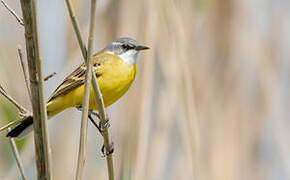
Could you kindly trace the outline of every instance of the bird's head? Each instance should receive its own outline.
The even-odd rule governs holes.
[[[136,64],[137,56],[140,51],[145,50],[150,48],[142,45],[138,45],[138,44],[134,39],[128,38],[119,38],[108,45],[105,49],[106,51],[119,57],[125,62],[132,65]]]

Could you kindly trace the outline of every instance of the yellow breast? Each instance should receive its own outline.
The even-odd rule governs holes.
[[[131,85],[134,80],[136,73],[137,65],[131,65],[124,62],[123,60],[116,56],[110,54],[105,56],[105,58],[101,65],[100,70],[99,68],[97,72],[101,74],[97,79],[103,98],[105,106],[106,107],[112,104],[122,97],[127,91]],[[83,90],[85,86],[80,86],[73,92],[75,99],[74,105],[82,104]],[[97,105],[95,97],[94,98],[93,88],[91,88],[90,109],[97,110]]]
[[[126,63],[121,59],[114,55],[105,53],[102,50],[101,52],[92,57],[93,63],[96,64],[101,64],[93,69],[98,75],[97,79],[103,98],[105,106],[106,107],[112,104],[122,97],[127,91],[131,85],[134,80],[136,73],[137,65],[131,65]],[[47,103],[47,111],[49,117],[59,113],[66,108],[79,106],[83,104],[84,85],[82,85],[73,89],[69,92],[65,94],[59,96],[55,98]],[[93,88],[91,88],[90,103],[89,110],[97,110],[97,105],[95,97],[93,92]]]
[[[126,63],[122,60],[119,58],[115,56],[104,62],[102,69],[101,76],[97,78],[100,89],[101,90],[104,101],[106,107],[114,103],[115,102],[125,94],[131,85],[135,78],[137,67],[137,65],[131,65]],[[97,109],[95,98],[94,97],[92,103],[90,103],[93,109]]]

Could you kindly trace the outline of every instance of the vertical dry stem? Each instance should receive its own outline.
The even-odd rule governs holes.
[[[38,179],[44,180],[48,180],[52,177],[51,173],[50,154],[50,149],[48,133],[47,124],[47,116],[45,103],[44,99],[43,84],[42,59],[40,54],[39,41],[38,29],[37,14],[37,7],[36,0],[22,0],[21,3],[22,12],[24,20],[25,28],[26,47],[30,81],[30,86],[31,92],[33,113],[34,123],[34,134],[36,159],[37,173]]]
[[[94,73],[92,75],[92,81],[94,92],[98,106],[99,108],[101,125],[103,129],[104,145],[107,153],[108,152],[110,151],[110,144],[111,144],[109,135],[107,127],[105,127],[105,123],[107,118],[106,116],[104,104],[101,92],[97,83],[97,79]],[[65,0],[73,26],[74,29],[78,40],[79,45],[81,49],[84,59],[87,59],[87,55],[85,46],[81,36],[80,30],[76,16],[70,0]],[[108,169],[108,175],[110,180],[114,180],[114,174],[113,161],[112,154],[108,154],[110,155],[106,156]],[[94,8],[96,2],[92,1],[91,9]],[[91,20],[90,22],[92,23],[93,20],[91,15]],[[94,20],[93,24],[96,21]],[[90,23],[90,26],[91,28],[91,24]]]
[[[93,46],[94,33],[94,29],[95,23],[94,24],[95,18],[95,10],[96,4],[95,0],[92,0],[91,4],[90,21],[89,39],[88,42],[88,55],[86,61],[87,68],[86,72],[84,88],[83,104],[82,119],[81,127],[80,132],[80,140],[78,156],[78,160],[76,174],[76,180],[80,180],[82,177],[85,160],[86,147],[87,131],[88,113],[89,109],[90,95],[91,83],[92,75],[91,77],[92,72],[91,61],[91,57]]]

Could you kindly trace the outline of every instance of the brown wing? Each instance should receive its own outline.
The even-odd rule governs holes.
[[[84,79],[86,70],[86,68],[84,64],[83,64],[80,66],[68,76],[64,79],[64,80],[56,89],[52,94],[48,101],[50,101],[61,95],[63,95],[69,92],[73,89],[76,88],[84,83]]]
[[[52,94],[48,101],[48,102],[52,100],[61,95],[67,94],[67,93],[83,84],[84,84],[85,78],[86,69],[86,65],[84,63],[81,65],[74,71],[68,76],[64,79],[64,80],[56,89]],[[93,62],[92,64],[93,68],[94,73],[95,71],[96,77],[102,76],[100,71],[101,69],[101,64],[104,62],[105,58],[99,56],[99,54],[95,54],[92,58]]]

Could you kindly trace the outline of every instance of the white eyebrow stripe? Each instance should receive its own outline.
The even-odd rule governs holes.
[[[115,46],[122,45],[122,43],[118,42],[113,42],[112,45]]]

